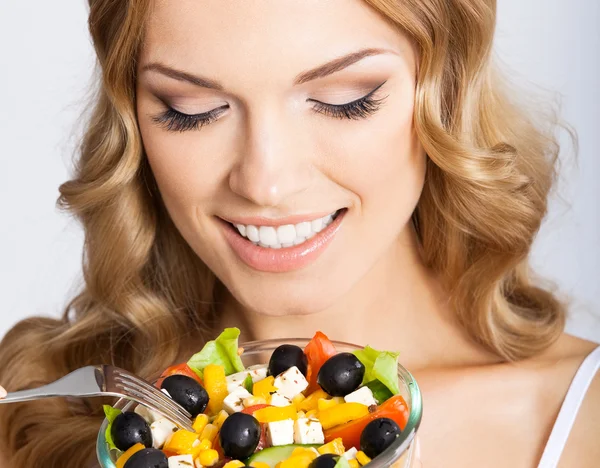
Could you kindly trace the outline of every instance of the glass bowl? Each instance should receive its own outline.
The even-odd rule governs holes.
[[[408,468],[412,465],[414,446],[413,441],[421,421],[422,413],[422,400],[420,391],[416,381],[408,371],[402,366],[398,364],[398,376],[400,392],[408,405],[410,411],[407,423],[400,436],[381,454],[367,465],[370,468],[385,468],[393,466],[395,468]],[[272,352],[279,346],[283,344],[293,344],[303,348],[309,343],[309,339],[292,338],[255,341],[239,344],[244,350],[242,357],[245,366],[262,363],[267,363]],[[109,422],[105,419],[101,426],[98,434],[96,451],[101,468],[116,468],[114,454],[109,451],[105,438],[105,432]],[[333,341],[338,352],[352,352],[363,347],[343,342]],[[125,410],[130,410],[135,407],[137,403],[121,398],[113,407]]]

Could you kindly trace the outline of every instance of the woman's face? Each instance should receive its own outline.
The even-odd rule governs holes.
[[[157,1],[148,26],[145,44],[138,65],[137,104],[138,118],[146,153],[168,212],[185,239],[243,306],[268,315],[313,313],[327,308],[381,266],[410,236],[410,219],[422,189],[426,159],[415,135],[412,122],[415,84],[415,53],[408,39],[361,0],[204,0]]]

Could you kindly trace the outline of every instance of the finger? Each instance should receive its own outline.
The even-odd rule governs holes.
[[[1,385],[0,388],[0,399],[2,399],[6,397],[7,396],[7,392]]]

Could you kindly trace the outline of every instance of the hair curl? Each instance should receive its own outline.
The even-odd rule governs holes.
[[[551,116],[538,119],[521,104],[510,99],[512,92],[492,66],[491,53],[496,17],[496,0],[364,0],[413,39],[419,54],[414,124],[428,156],[426,182],[414,218],[426,263],[445,280],[457,317],[472,338],[508,361],[529,357],[547,348],[564,330],[565,308],[550,292],[534,285],[529,276],[527,255],[547,209],[547,197],[556,176],[556,162],[559,150],[554,134],[556,119]],[[0,346],[0,381],[11,390],[29,388],[50,382],[80,366],[102,362],[118,365],[150,378],[185,355],[184,341],[202,343],[211,332],[219,283],[183,239],[166,213],[144,154],[135,111],[136,62],[151,4],[150,0],[90,0],[89,27],[102,73],[93,113],[81,145],[74,178],[61,186],[59,205],[77,216],[85,231],[83,267],[85,289],[69,304],[62,319],[32,318],[20,322],[4,338]],[[95,438],[102,419],[101,401],[62,400],[8,405],[0,408],[0,440],[13,468],[45,467],[88,466],[93,462]]]

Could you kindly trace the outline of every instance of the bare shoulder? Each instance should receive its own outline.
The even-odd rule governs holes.
[[[590,467],[597,467],[600,459],[600,444],[598,444],[598,434],[600,434],[600,373],[596,372],[594,377],[576,417],[575,422],[564,450],[559,466],[570,467],[575,466],[583,468]],[[574,375],[583,361],[600,344],[567,335],[563,335],[551,349],[542,358],[550,362],[558,363],[572,369],[568,374]]]

